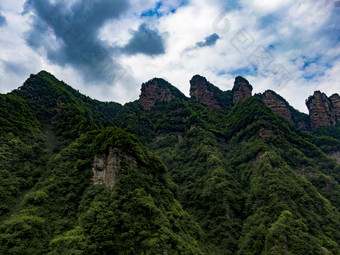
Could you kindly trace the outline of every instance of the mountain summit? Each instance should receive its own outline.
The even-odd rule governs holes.
[[[154,107],[157,102],[168,101],[170,101],[175,98],[184,99],[185,97],[178,89],[163,79],[158,78],[154,78],[154,79],[142,84],[140,97],[139,102],[140,100],[140,104],[144,110],[150,110]]]
[[[319,91],[315,91],[313,95],[306,100],[306,104],[309,110],[313,129],[321,126],[335,126],[340,119],[340,97],[337,93],[328,98],[325,94]]]
[[[253,88],[246,79],[240,76],[239,76],[235,78],[234,86],[232,90],[233,94],[233,103],[236,104],[241,101],[244,100],[249,97],[252,96],[252,92]]]
[[[200,75],[195,75],[190,82],[190,98],[185,97],[178,89],[162,79],[156,78],[142,84],[140,99],[123,105],[97,101],[83,95],[47,72],[31,75],[21,88],[0,97],[0,254],[201,254],[214,255],[237,254],[292,254],[296,255],[315,254],[340,255],[340,147],[339,98],[337,94],[328,97],[319,91],[307,100],[311,116],[296,111],[284,98],[270,90],[252,96],[252,85],[244,78],[237,76],[232,90],[222,91]]]
[[[221,109],[222,107],[217,100],[217,95],[215,94],[220,94],[223,92],[222,91],[209,82],[208,82],[206,78],[199,75],[195,75],[190,81],[190,95],[192,98],[209,107],[209,109]]]

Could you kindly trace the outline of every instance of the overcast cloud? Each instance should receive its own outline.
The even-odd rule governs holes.
[[[231,89],[236,76],[241,75],[248,79],[254,88],[254,92],[262,92],[267,89],[273,89],[286,98],[290,104],[302,111],[306,112],[304,100],[316,90],[321,90],[329,95],[340,92],[340,18],[340,6],[337,1],[321,0],[282,1],[278,0],[265,1],[261,0],[194,0],[171,0],[167,1],[147,0],[132,0],[128,1],[110,0],[3,0],[0,4],[0,92],[4,93],[20,86],[31,73],[36,73],[43,69],[50,72],[85,94],[98,99],[123,103],[138,98],[141,83],[155,77],[165,78],[188,96],[190,78],[196,74],[201,74],[218,87],[224,90]]]
[[[0,27],[5,26],[7,24],[6,19],[2,14],[0,11]]]
[[[204,40],[205,41],[198,42],[195,44],[199,47],[204,47],[211,46],[215,45],[218,39],[220,39],[219,35],[215,33],[211,35],[206,37]]]
[[[123,52],[124,52],[130,55],[137,54],[139,53],[149,55],[151,56],[156,55],[160,55],[165,53],[165,50],[164,41],[162,37],[158,32],[149,28],[145,23],[144,23],[139,26],[139,27],[137,31],[132,31],[132,37],[129,41],[127,45],[123,48]]]

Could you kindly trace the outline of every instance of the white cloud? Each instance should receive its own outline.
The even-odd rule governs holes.
[[[154,77],[165,78],[187,95],[189,94],[189,81],[193,75],[200,74],[222,89],[232,89],[235,75],[244,75],[254,87],[254,92],[262,92],[267,89],[273,89],[286,98],[290,104],[302,111],[306,112],[305,99],[317,89],[324,91],[329,95],[339,91],[340,49],[330,38],[327,33],[329,27],[334,20],[330,22],[333,9],[332,1],[326,0],[279,1],[243,0],[239,2],[241,7],[224,14],[220,11],[227,6],[224,1],[191,0],[174,12],[169,12],[183,2],[179,0],[164,1],[158,10],[164,16],[158,17],[140,17],[141,13],[156,7],[158,0],[131,0],[131,8],[118,20],[108,22],[100,31],[100,39],[114,47],[126,45],[131,36],[131,30],[137,30],[140,25],[145,22],[159,30],[166,40],[166,53],[155,57],[146,56],[141,54],[130,56],[115,54],[115,60],[125,68],[126,72],[109,87],[84,81],[75,69],[68,66],[62,67],[49,62],[43,52],[36,52],[27,46],[22,38],[22,34],[29,29],[27,17],[19,16],[24,0],[4,1],[0,5],[8,23],[8,27],[2,28],[3,35],[0,39],[0,92],[6,92],[17,87],[28,77],[28,73],[34,73],[44,68],[85,94],[98,99],[117,101],[121,103],[138,98],[141,83],[145,82]],[[273,63],[264,70],[256,73],[248,58],[258,47],[262,47],[273,55]],[[230,42],[242,28],[255,40],[247,49],[240,52]],[[271,70],[274,64],[284,66],[291,74],[292,80],[282,86],[274,78]],[[196,43],[202,41],[215,32],[221,37],[213,47],[195,48]],[[9,73],[5,71],[5,61],[22,64],[23,70],[21,74]],[[216,28],[218,19],[228,25],[227,29],[223,30]]]
[[[258,12],[264,14],[271,12],[275,12],[276,11],[281,10],[285,7],[289,6],[292,2],[295,2],[292,0],[288,0],[284,1],[280,0],[241,0],[242,3],[245,8],[253,10],[256,12]]]

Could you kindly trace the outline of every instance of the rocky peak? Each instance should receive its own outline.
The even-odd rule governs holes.
[[[340,98],[339,94],[334,94],[329,98],[332,106],[332,111],[334,115],[336,121],[339,122],[340,120]]]
[[[315,91],[312,97],[311,95],[306,101],[306,104],[309,110],[310,119],[311,119],[312,128],[316,128],[320,126],[334,126],[336,123],[332,109],[332,105],[331,102],[327,96],[319,91]],[[338,97],[334,96],[336,97],[333,97],[334,104],[338,105]]]
[[[249,97],[252,96],[252,92],[253,88],[246,79],[240,76],[239,76],[235,78],[234,86],[232,90],[233,94],[233,103],[236,104],[241,101],[244,100]]]
[[[274,112],[278,113],[287,119],[291,121],[292,121],[292,113],[287,102],[281,97],[273,91],[271,90],[266,90],[262,95],[262,99],[263,101],[266,105],[268,107]]]
[[[148,111],[152,109],[155,105],[157,101],[170,101],[175,98],[180,98],[184,99],[185,97],[179,90],[163,79],[158,78],[154,78],[146,83],[143,83],[141,89],[141,93],[139,101],[143,109]]]
[[[209,82],[208,82],[206,78],[199,75],[195,75],[190,81],[190,96],[194,99],[195,99],[201,103],[207,105],[211,110],[214,109],[220,109],[222,108],[219,104],[215,97],[214,93],[214,89],[219,90],[218,88],[213,85]]]

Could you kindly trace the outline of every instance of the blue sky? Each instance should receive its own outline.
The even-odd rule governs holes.
[[[102,100],[124,103],[138,98],[140,87],[142,83],[154,77],[164,78],[188,95],[190,78],[196,74],[201,74],[218,87],[224,90],[231,89],[235,76],[240,75],[248,79],[253,86],[256,93],[271,89],[283,96],[297,109],[306,112],[304,100],[316,90],[320,90],[329,95],[340,92],[340,1],[328,0],[270,0],[228,0],[171,0],[167,1],[135,0],[3,0],[0,4],[0,93],[6,93],[20,86],[31,73],[47,70],[88,96]]]

